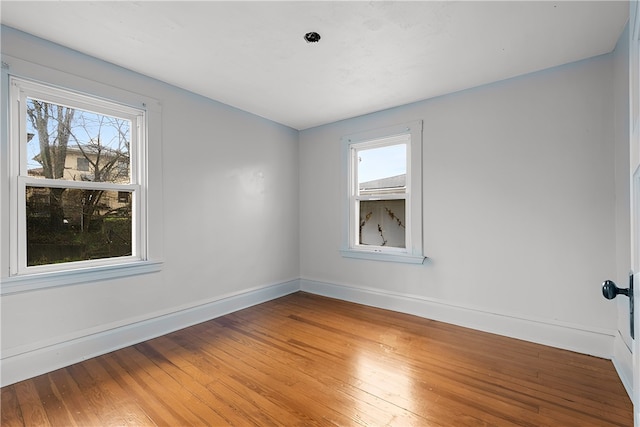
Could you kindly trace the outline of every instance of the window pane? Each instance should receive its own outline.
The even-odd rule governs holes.
[[[77,170],[85,172],[90,170],[90,164],[88,159],[84,157],[78,157],[76,158],[77,162]]]
[[[52,179],[82,181],[121,183],[130,183],[129,152],[131,133],[131,121],[46,102],[27,97],[27,171],[29,176]]]
[[[357,152],[358,160],[358,181],[360,194],[401,194],[406,192],[406,144],[398,144],[389,146],[360,150]]]
[[[406,248],[405,237],[405,200],[377,200],[375,201],[360,201],[359,244],[364,245],[369,245]]]
[[[26,190],[27,234],[27,265],[31,266],[125,256],[132,255],[132,220],[131,193],[114,191],[69,189],[27,186]]]

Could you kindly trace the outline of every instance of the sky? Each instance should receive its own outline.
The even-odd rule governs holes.
[[[358,179],[360,183],[388,177],[406,174],[406,144],[397,144],[394,145],[358,151],[359,160],[358,175]]]

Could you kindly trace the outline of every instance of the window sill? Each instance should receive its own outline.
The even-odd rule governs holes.
[[[343,257],[380,261],[416,264],[422,264],[427,257],[400,253],[387,253],[346,249],[341,249],[340,252]]]
[[[0,295],[6,295],[36,290],[104,280],[150,273],[160,271],[162,266],[162,262],[156,261],[139,261],[133,263],[95,267],[91,267],[67,271],[52,272],[14,276],[1,279],[0,286]]]

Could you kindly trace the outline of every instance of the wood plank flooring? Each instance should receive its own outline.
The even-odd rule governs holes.
[[[25,381],[1,389],[1,426],[207,425],[214,426],[544,426],[632,426],[632,405],[610,361],[410,316],[299,292]]]

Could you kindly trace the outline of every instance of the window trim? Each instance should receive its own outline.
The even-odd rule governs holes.
[[[3,54],[1,82],[3,88],[1,100],[3,113],[0,117],[4,131],[0,133],[0,185],[13,191],[0,192],[2,211],[0,218],[0,234],[10,237],[0,242],[0,294],[4,295],[52,287],[71,285],[161,271],[163,264],[163,245],[162,178],[161,123],[162,111],[160,102],[149,97],[48,67]],[[144,219],[143,227],[138,227],[139,233],[144,229],[144,233],[134,238],[146,246],[145,258],[135,259],[112,258],[109,265],[99,262],[89,265],[83,261],[62,264],[66,267],[56,271],[41,271],[31,270],[26,274],[17,274],[14,265],[17,255],[14,244],[18,237],[17,227],[11,225],[18,212],[17,197],[13,194],[19,187],[18,171],[20,164],[14,159],[20,154],[15,152],[18,148],[11,141],[11,119],[9,111],[10,99],[10,77],[14,77],[47,87],[73,93],[110,104],[145,112],[146,126],[142,126],[144,140],[153,142],[154,148],[150,150],[148,144],[139,144],[139,156],[146,160],[146,170],[135,170],[135,164],[131,164],[131,174],[139,173],[139,184],[144,183],[138,208],[140,217]],[[43,185],[44,181],[38,178],[38,184]],[[154,216],[146,215],[153,210]]]
[[[145,145],[146,114],[144,108],[133,108],[114,101],[96,98],[67,89],[53,87],[15,76],[9,75],[10,91],[10,135],[9,146],[12,151],[11,162],[13,166],[12,177],[18,177],[10,197],[17,200],[15,213],[10,219],[10,227],[17,230],[17,238],[11,242],[11,254],[10,275],[15,276],[50,272],[65,271],[94,266],[109,266],[138,261],[146,261],[146,219],[140,214],[146,186],[145,175],[137,173],[145,169],[146,157],[140,154],[146,152]],[[132,255],[128,256],[30,266],[27,262],[25,191],[28,186],[52,188],[108,190],[130,189],[133,193],[132,232]],[[130,160],[132,168],[129,184],[105,182],[72,181],[64,179],[33,178],[28,175],[26,147],[26,102],[28,98],[43,100],[47,102],[126,119],[131,121],[131,145]]]
[[[343,226],[340,252],[343,257],[384,261],[419,264],[423,263],[425,258],[423,250],[422,209],[422,134],[423,124],[422,120],[410,122],[373,130],[348,135],[341,138],[343,205]],[[360,199],[356,195],[357,189],[356,168],[354,150],[366,146],[373,148],[380,146],[393,145],[392,138],[400,137],[407,134],[411,139],[407,145],[407,161],[406,192],[404,197],[407,208],[405,212],[406,229],[405,248],[390,247],[356,244],[356,238],[358,221],[356,217],[357,209],[355,205]]]

